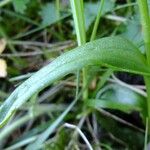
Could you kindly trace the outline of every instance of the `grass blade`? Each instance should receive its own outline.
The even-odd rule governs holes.
[[[35,142],[29,145],[26,149],[26,150],[37,149],[41,148],[42,145],[46,140],[54,131],[62,121],[64,118],[73,107],[76,103],[78,99],[77,97],[69,106],[57,119],[53,122],[51,126],[44,131],[36,140]]]
[[[106,37],[108,38],[103,38],[86,44],[80,47],[75,48],[75,49],[64,54],[53,61],[53,62],[46,66],[36,73],[17,88],[0,107],[0,126],[3,126],[5,123],[17,109],[31,97],[31,96],[40,91],[57,80],[63,77],[68,74],[73,73],[78,70],[88,66],[99,65],[104,65],[108,67],[113,68],[114,70],[130,72],[143,75],[150,75],[150,69],[147,65],[145,58],[136,47],[132,43],[125,39],[120,37]]]

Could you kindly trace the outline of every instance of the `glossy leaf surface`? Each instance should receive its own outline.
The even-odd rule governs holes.
[[[144,57],[138,49],[132,43],[127,40],[120,37],[106,37],[108,38],[103,38],[86,44],[80,47],[78,47],[68,52],[57,58],[51,63],[40,70],[18,87],[8,98],[1,106],[0,109],[0,126],[2,126],[20,106],[24,103],[35,93],[42,90],[43,89],[55,81],[61,78],[70,73],[74,73],[75,71],[83,68],[83,67],[95,65],[103,65],[114,69],[119,71],[123,71],[135,73],[143,75],[150,75],[150,68],[147,66],[146,61]]]

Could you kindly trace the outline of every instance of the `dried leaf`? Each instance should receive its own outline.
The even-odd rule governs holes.
[[[7,76],[7,65],[5,60],[1,59],[0,60],[0,78],[3,78]]]
[[[6,46],[6,40],[4,39],[0,39],[0,54],[5,50]]]

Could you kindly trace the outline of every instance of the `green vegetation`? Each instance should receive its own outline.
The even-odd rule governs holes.
[[[150,31],[149,0],[85,0],[67,0],[44,1],[24,0],[1,0],[0,5],[0,83],[1,87],[0,92],[0,149],[12,150],[21,149],[41,149],[60,150],[64,149],[69,150],[87,149],[94,150],[109,149],[107,150],[120,149],[139,150],[143,149],[147,150],[150,140]]]

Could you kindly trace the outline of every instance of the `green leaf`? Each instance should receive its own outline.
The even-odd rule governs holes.
[[[132,43],[125,39],[120,37],[106,37],[108,38],[104,38],[91,42],[90,42],[80,47],[75,48],[75,49],[68,52],[57,58],[51,63],[43,68],[32,76],[17,88],[0,107],[0,126],[2,126],[18,108],[30,98],[35,93],[40,91],[55,81],[61,78],[70,73],[74,73],[75,71],[83,68],[83,67],[95,65],[102,65],[113,68],[114,69],[119,71],[123,71],[135,73],[143,75],[150,75],[150,68],[147,66],[145,58],[141,53]]]
[[[114,109],[122,111],[126,113],[130,113],[133,111],[138,111],[143,115],[141,116],[146,116],[146,99],[142,96],[127,88],[120,85],[115,84],[111,84],[107,86],[106,86],[102,89],[101,90],[99,94],[98,92],[97,98],[92,100],[91,99],[86,102],[87,105],[94,108],[103,108]]]
[[[135,150],[139,149],[143,149],[144,141],[144,134],[136,130],[133,130],[133,129],[126,126],[117,122],[112,118],[106,118],[106,116],[101,114],[102,113],[97,113],[97,120],[102,128],[103,128],[113,135],[115,138],[121,140],[124,144],[125,142],[126,149]],[[123,149],[121,148],[123,147],[119,148],[119,147],[120,146],[116,145],[117,147],[113,147],[113,149]]]
[[[46,5],[42,7],[40,14],[42,18],[42,24],[45,25],[50,24],[56,21],[57,17],[56,9],[54,3],[47,3]]]
[[[73,107],[76,103],[79,97],[78,95],[78,97],[73,100],[75,101],[72,101],[72,102],[60,116],[48,127],[45,131],[41,133],[35,141],[35,142],[32,143],[28,145],[28,148],[27,146],[26,150],[37,149],[41,148],[43,144],[46,140],[54,131],[59,125],[65,117]]]
[[[139,111],[141,111],[141,108],[139,107],[127,104],[125,104],[111,100],[107,99],[90,99],[86,102],[87,104],[87,105],[93,108],[101,108],[114,109],[122,111],[128,113],[134,110]]]
[[[92,2],[85,2],[85,11],[84,15],[85,13],[86,27],[87,31],[88,29],[95,19],[97,15],[98,8],[100,4],[99,2],[94,3]],[[104,3],[104,6],[102,10],[102,16],[103,16],[114,8],[114,2],[110,0],[106,0]]]
[[[127,20],[127,22],[128,26],[125,26],[125,30],[122,35],[133,42],[137,45],[139,45],[140,48],[142,53],[145,53],[144,43],[142,37],[142,27],[140,23],[140,19],[139,21],[140,16],[141,15],[137,14],[135,15],[129,20]]]
[[[13,0],[13,4],[15,11],[23,14],[25,11],[27,7],[26,5],[29,3],[29,0]]]
[[[42,20],[42,25],[44,25],[44,26],[52,24],[58,21],[58,20],[62,20],[61,19],[68,16],[70,14],[66,13],[61,13],[60,15],[62,16],[58,17],[58,16],[55,5],[55,4],[51,2],[49,3],[48,3],[42,7],[41,11],[39,12],[41,16]]]

